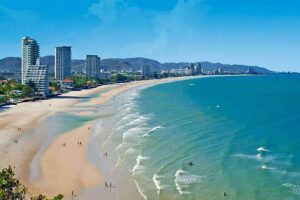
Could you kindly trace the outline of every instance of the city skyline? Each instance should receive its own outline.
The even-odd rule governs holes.
[[[300,17],[298,10],[300,6],[300,2],[288,0],[283,3],[279,1],[251,1],[225,0],[221,1],[197,0],[167,0],[160,4],[160,1],[92,0],[88,0],[84,2],[76,0],[38,2],[30,0],[25,2],[19,1],[15,2],[5,1],[0,3],[0,24],[4,31],[0,33],[0,57],[20,56],[19,40],[25,35],[36,38],[43,47],[41,51],[41,56],[53,55],[53,48],[62,45],[72,46],[72,53],[74,58],[83,58],[89,54],[97,54],[104,58],[146,57],[163,62],[176,62],[185,61],[189,62],[204,61],[219,62],[229,64],[238,64],[262,66],[275,71],[300,71],[299,62],[297,58],[300,51],[299,35],[300,31],[299,21]]]

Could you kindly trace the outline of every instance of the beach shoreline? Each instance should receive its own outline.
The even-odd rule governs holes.
[[[70,92],[59,97],[42,101],[22,103],[0,114],[1,119],[5,119],[0,123],[0,135],[1,141],[0,148],[3,160],[0,167],[3,168],[9,165],[15,166],[17,177],[28,186],[31,193],[36,194],[40,193],[47,194],[52,196],[58,193],[63,193],[68,199],[73,191],[79,193],[95,186],[104,188],[104,181],[102,177],[108,176],[101,172],[97,171],[87,157],[87,153],[91,137],[90,131],[95,127],[92,121],[84,124],[80,127],[62,134],[54,139],[42,154],[39,161],[40,175],[38,180],[32,183],[29,179],[30,175],[30,165],[34,156],[38,152],[43,138],[38,134],[31,136],[29,133],[39,124],[56,113],[75,113],[78,115],[88,116],[90,112],[78,112],[78,108],[85,107],[92,107],[106,102],[124,92],[134,88],[158,84],[195,78],[200,78],[199,77],[181,77],[153,80],[148,80],[119,84],[102,86],[87,90]],[[107,198],[112,199],[117,199],[116,195],[108,193]],[[78,143],[76,143],[76,139],[82,141],[83,145],[79,147]],[[89,96],[103,92],[97,97],[89,98]],[[62,146],[65,142],[67,146],[64,149]],[[80,102],[80,100],[87,98],[84,102]]]

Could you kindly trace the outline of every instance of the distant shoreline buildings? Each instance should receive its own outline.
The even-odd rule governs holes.
[[[21,41],[21,67],[14,71],[14,74],[8,70],[0,72],[0,75],[5,74],[6,80],[15,79],[17,83],[21,78],[21,83],[28,86],[13,90],[19,90],[17,93],[27,94],[26,97],[33,98],[47,97],[49,95],[56,95],[69,90],[76,89],[88,88],[103,84],[109,84],[115,82],[125,82],[146,79],[157,79],[176,76],[216,75],[256,74],[258,74],[253,68],[249,67],[246,69],[237,69],[235,65],[233,70],[228,67],[222,67],[220,63],[213,67],[209,67],[206,62],[203,67],[201,62],[191,63],[173,63],[166,63],[165,67],[160,63],[156,61],[141,58],[131,59],[108,59],[104,62],[108,63],[101,66],[102,62],[100,56],[96,55],[87,55],[85,60],[72,60],[72,46],[61,46],[55,47],[55,53],[54,58],[47,56],[43,58],[48,65],[41,63],[40,56],[40,47],[37,41],[30,37],[23,37]],[[25,87],[28,91],[22,91]],[[31,92],[27,88],[33,89]],[[54,64],[54,70],[52,67]],[[54,77],[52,77],[54,72]]]

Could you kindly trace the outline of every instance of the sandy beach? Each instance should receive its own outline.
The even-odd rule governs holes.
[[[42,101],[22,103],[6,111],[0,113],[0,154],[1,160],[0,167],[3,168],[10,165],[15,167],[17,175],[23,183],[29,187],[29,191],[33,194],[46,194],[51,196],[60,193],[69,199],[73,190],[76,195],[87,189],[95,187],[104,188],[104,182],[105,172],[101,171],[90,162],[88,158],[88,150],[91,138],[91,134],[94,128],[95,124],[92,120],[77,128],[68,131],[56,137],[41,152],[41,145],[46,138],[42,136],[44,131],[43,128],[36,128],[42,123],[46,121],[49,117],[59,113],[71,113],[80,116],[89,116],[93,113],[89,111],[81,111],[81,107],[90,108],[108,101],[114,97],[130,89],[142,86],[186,79],[194,78],[196,77],[179,77],[159,80],[150,80],[121,84],[101,86],[96,88],[80,91],[74,91],[64,94],[59,97]],[[39,172],[37,177],[33,181],[30,177],[32,163],[38,152],[41,153],[37,160]],[[116,195],[109,193],[105,196],[109,199],[118,199]],[[98,97],[93,95],[101,93]]]

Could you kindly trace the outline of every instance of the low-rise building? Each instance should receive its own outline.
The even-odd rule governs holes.
[[[99,80],[100,79],[110,80],[111,78],[112,77],[110,72],[100,72],[98,78],[99,76]]]
[[[170,69],[169,72],[170,74],[183,75],[192,75],[192,70],[189,68],[181,68],[177,69]]]
[[[9,81],[6,80],[0,80],[0,85],[4,85]]]
[[[67,78],[65,79],[61,82],[61,88],[64,89],[72,89],[74,86],[74,81],[70,79]]]

